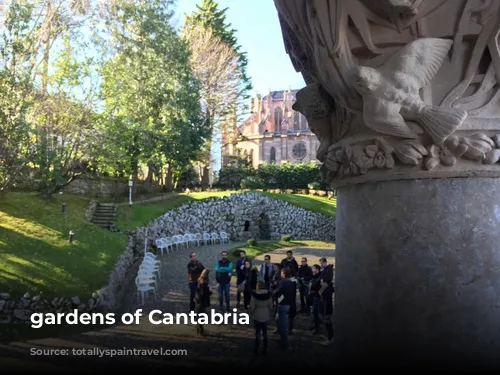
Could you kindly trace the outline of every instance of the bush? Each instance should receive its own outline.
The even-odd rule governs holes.
[[[281,241],[284,242],[290,242],[292,238],[291,236],[287,235],[283,236],[282,235]]]
[[[257,245],[257,242],[255,238],[252,238],[247,241],[247,245],[250,247],[253,247]]]
[[[321,190],[321,184],[317,182],[313,182],[313,183],[308,184],[308,189],[313,190]]]
[[[257,176],[248,176],[242,180],[240,185],[242,189],[248,189],[252,190],[259,189],[263,189],[265,186],[265,181],[261,178]]]

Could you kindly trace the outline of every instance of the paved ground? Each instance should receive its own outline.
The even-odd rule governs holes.
[[[296,321],[296,332],[292,338],[293,352],[282,352],[278,346],[278,336],[273,334],[274,322],[270,328],[270,352],[267,358],[255,358],[253,354],[253,325],[219,325],[205,327],[208,335],[204,337],[196,336],[196,327],[189,325],[152,325],[147,318],[149,312],[156,309],[172,313],[189,311],[186,263],[191,249],[185,249],[163,256],[162,261],[162,277],[160,287],[160,295],[157,301],[147,300],[145,306],[140,306],[135,299],[135,292],[130,295],[130,309],[143,308],[144,317],[138,325],[120,325],[84,333],[66,335],[60,338],[49,338],[0,346],[0,366],[1,370],[10,369],[62,370],[74,372],[80,370],[86,372],[96,366],[100,369],[122,367],[130,369],[137,366],[141,368],[178,366],[185,368],[196,366],[217,367],[224,361],[223,370],[236,369],[235,365],[245,368],[265,366],[290,368],[291,363],[295,367],[323,367],[332,363],[332,348],[318,345],[325,337],[321,335],[313,336],[307,329],[310,320],[304,316],[297,316]],[[35,348],[45,350],[66,348],[137,349],[174,349],[187,350],[187,355],[181,356],[154,355],[150,356],[117,356],[113,358],[108,355],[98,356],[71,355],[67,356],[31,355]],[[233,243],[228,245],[204,246],[195,249],[199,258],[206,267],[213,269],[222,249],[229,249],[241,244]],[[306,256],[310,259],[309,264],[318,263],[319,257],[326,256],[334,263],[334,249],[305,248],[293,250],[297,257]],[[285,249],[279,249],[272,254],[273,261],[280,261],[284,256]],[[212,298],[212,307],[218,308],[218,297],[216,291]],[[235,305],[235,286],[231,290],[232,306]],[[211,282],[215,291],[215,281],[212,274]],[[262,256],[256,260],[262,260]]]

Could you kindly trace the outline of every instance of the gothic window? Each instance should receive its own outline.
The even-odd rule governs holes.
[[[300,143],[295,144],[292,149],[292,155],[294,158],[299,160],[304,159],[307,153],[307,151],[306,147],[304,143],[300,142]]]
[[[300,116],[299,112],[295,112],[294,115],[294,130],[296,130],[300,129]]]
[[[271,147],[270,152],[270,162],[276,162],[276,151],[274,147]]]
[[[281,131],[281,124],[283,120],[283,112],[281,108],[279,107],[278,106],[275,110],[274,115],[274,119],[275,131]]]

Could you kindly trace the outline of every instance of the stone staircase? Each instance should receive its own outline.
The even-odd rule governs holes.
[[[116,219],[117,211],[117,205],[112,203],[98,203],[92,219],[92,223],[103,228],[110,229],[108,228],[114,227],[114,223]]]

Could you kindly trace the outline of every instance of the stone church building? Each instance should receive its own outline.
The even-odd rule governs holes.
[[[295,99],[296,90],[289,90],[272,91],[262,98],[260,94],[251,100],[251,114],[238,129],[239,130],[240,140],[236,145],[228,143],[222,145],[222,169],[233,160],[228,156],[247,156],[255,169],[261,164],[272,162],[279,163],[288,162],[292,163],[309,162],[317,162],[316,154],[319,144],[317,137],[309,129],[305,116],[292,109]]]

